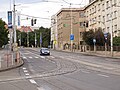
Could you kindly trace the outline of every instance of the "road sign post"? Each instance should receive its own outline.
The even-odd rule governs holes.
[[[94,47],[94,52],[96,52],[96,39],[93,39]]]

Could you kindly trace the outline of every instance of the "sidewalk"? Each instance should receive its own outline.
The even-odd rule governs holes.
[[[102,51],[98,51],[94,52],[95,51],[90,51],[82,52],[78,50],[74,50],[76,51],[73,51],[73,53],[79,53],[88,55],[92,55],[96,56],[105,57],[113,58],[120,59],[120,52],[115,52],[114,51],[113,56],[111,56],[111,52],[107,51],[109,52]],[[72,52],[69,50],[61,50],[67,52]]]
[[[0,51],[0,72],[3,71],[13,69],[18,67],[22,65],[23,65],[23,61],[20,56],[19,52],[11,52],[7,50],[3,49],[1,50]],[[18,57],[17,58],[17,59],[14,58]]]

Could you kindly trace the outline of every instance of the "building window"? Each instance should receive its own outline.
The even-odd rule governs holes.
[[[98,4],[98,11],[100,11],[100,4]]]
[[[109,26],[108,28],[107,26],[107,32],[111,31],[110,30]]]
[[[114,25],[115,32],[117,29],[117,25]]]
[[[117,11],[114,11],[114,18],[118,17],[117,16]]]
[[[102,11],[105,11],[105,4],[102,4]]]
[[[101,21],[101,15],[98,16],[98,21]]]
[[[110,1],[107,1],[106,3],[106,7],[107,9],[110,8]]]
[[[103,22],[105,22],[105,16],[103,16]]]
[[[84,18],[84,16],[85,16],[83,12],[80,13],[80,18]]]
[[[80,27],[84,27],[84,25],[85,27],[84,22],[80,22]]]

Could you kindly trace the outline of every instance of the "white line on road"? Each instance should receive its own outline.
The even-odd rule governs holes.
[[[26,70],[25,66],[24,68],[23,66],[23,70]]]
[[[27,57],[23,57],[23,59],[27,59]]]
[[[29,57],[31,59],[34,57]]]
[[[53,56],[49,56],[54,59],[56,57]]]
[[[96,74],[103,77],[109,77],[109,76],[101,74]]]
[[[40,57],[36,57],[34,58],[38,58]]]
[[[27,73],[29,71],[25,70],[24,69],[24,73]]]
[[[27,73],[24,75],[28,76],[31,74]]]
[[[45,90],[45,89],[41,87],[37,87],[38,90]]]
[[[37,84],[35,80],[31,79],[29,81],[33,84]]]
[[[43,56],[39,56],[44,59],[46,58]]]

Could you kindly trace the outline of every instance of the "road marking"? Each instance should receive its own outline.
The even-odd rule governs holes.
[[[23,59],[27,59],[27,57],[23,57]]]
[[[28,76],[31,74],[27,73],[24,75]]]
[[[44,59],[46,58],[43,56],[39,56]]]
[[[38,58],[40,57],[36,57],[34,58]]]
[[[37,87],[38,90],[46,90],[42,87]]]
[[[31,59],[34,57],[29,57]]]
[[[25,66],[24,68],[23,66],[23,70],[26,70]]]
[[[24,69],[24,73],[27,73],[29,71],[25,70]]]
[[[96,74],[103,77],[109,77],[109,76],[101,74]]]
[[[29,81],[33,84],[37,84],[35,80],[31,79]]]

